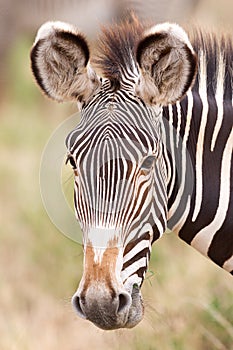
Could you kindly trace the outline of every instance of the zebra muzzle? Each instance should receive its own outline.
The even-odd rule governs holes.
[[[139,289],[135,291],[135,289],[131,295],[126,291],[122,290],[118,292],[114,290],[109,291],[104,283],[102,284],[98,283],[89,287],[85,293],[76,292],[72,299],[72,303],[76,311],[79,316],[90,321],[100,328],[106,330],[111,330],[119,328],[132,328],[138,323],[139,323],[143,316],[143,305]]]

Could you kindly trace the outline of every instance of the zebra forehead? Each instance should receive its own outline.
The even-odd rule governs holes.
[[[135,125],[124,123],[111,122],[106,124],[99,123],[90,127],[81,125],[69,133],[66,139],[66,145],[70,152],[79,151],[86,150],[86,152],[90,152],[98,148],[105,148],[106,146],[110,149],[118,149],[123,151],[125,149],[129,150],[132,148],[140,150],[144,153],[148,153],[146,151],[155,149],[158,141],[158,136],[154,129],[152,134],[150,130],[146,129],[146,125],[142,128]]]
[[[100,92],[86,105],[81,110],[81,121],[77,126],[68,136],[66,140],[66,144],[69,149],[76,146],[76,144],[82,144],[94,138],[101,141],[107,138],[110,139],[126,139],[139,142],[145,144],[150,140],[154,140],[157,136],[157,130],[159,125],[160,117],[162,117],[162,110],[146,105],[136,97],[126,93],[122,96],[120,91],[113,94],[109,89],[109,85],[107,88],[103,86]]]

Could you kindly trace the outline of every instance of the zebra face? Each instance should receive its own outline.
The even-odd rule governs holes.
[[[115,93],[114,102],[111,98],[111,105],[105,102],[111,93],[111,86],[109,81],[105,81],[93,109],[91,103],[83,108],[81,122],[70,134],[67,139],[68,158],[74,170],[75,184],[75,192],[74,197],[76,216],[80,223],[83,233],[84,259],[84,273],[77,292],[73,298],[73,303],[79,315],[90,320],[103,329],[125,327],[132,327],[141,320],[143,313],[143,306],[140,291],[147,267],[150,255],[152,241],[165,230],[166,218],[165,172],[162,154],[162,146],[157,124],[160,116],[155,114],[154,108],[147,107],[138,101],[133,103],[126,102],[119,93]],[[104,321],[101,317],[104,309],[105,315]],[[160,193],[161,197],[155,196],[156,192]],[[98,295],[98,303],[95,301]]]
[[[32,69],[37,82],[46,95],[58,101],[77,101],[82,113],[82,118],[78,127],[67,137],[68,159],[74,169],[75,187],[75,211],[83,232],[84,262],[84,272],[79,287],[72,300],[77,313],[82,317],[91,321],[99,327],[105,329],[135,326],[143,317],[143,306],[140,290],[148,264],[152,242],[161,236],[166,227],[167,206],[166,169],[164,158],[164,150],[160,128],[162,106],[176,101],[184,95],[194,79],[196,67],[195,55],[186,34],[179,26],[166,23],[149,29],[144,26],[133,16],[129,22],[104,30],[99,43],[99,53],[93,61],[104,79],[98,76],[90,63],[90,52],[84,36],[74,27],[60,22],[48,22],[39,29],[31,54]]]

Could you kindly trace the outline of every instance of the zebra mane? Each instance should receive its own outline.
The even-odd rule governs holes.
[[[225,92],[224,97],[225,100],[232,99],[233,81],[233,42],[230,35],[224,34],[218,34],[213,32],[209,32],[205,30],[199,28],[195,28],[189,33],[189,37],[193,47],[196,53],[200,56],[201,51],[204,53],[207,64],[207,82],[208,96],[214,96],[216,89],[218,78],[219,67],[222,65],[221,60],[225,66],[224,81],[224,88]],[[197,76],[197,79],[193,89],[197,89],[199,80]],[[226,95],[227,91],[230,95],[228,96]]]
[[[109,27],[103,27],[98,43],[97,54],[93,61],[96,66],[100,70],[104,77],[109,79],[114,85],[119,86],[126,69],[129,72],[135,72],[135,53],[136,47],[146,27],[138,20],[134,14],[130,14],[127,20],[125,20],[118,24],[115,24]]]

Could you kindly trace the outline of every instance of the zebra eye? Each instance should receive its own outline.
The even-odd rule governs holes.
[[[152,167],[155,161],[156,157],[152,155],[151,156],[147,156],[144,160],[141,165],[141,169],[144,170],[150,170]]]
[[[67,165],[68,161],[74,170],[77,168],[76,165],[74,158],[69,154],[67,157],[66,162]]]

